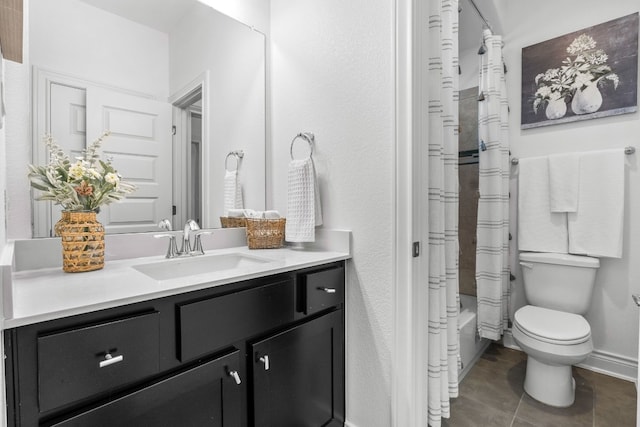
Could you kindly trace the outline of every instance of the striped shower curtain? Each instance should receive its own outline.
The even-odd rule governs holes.
[[[509,160],[508,125],[508,108],[506,92],[505,71],[502,55],[502,36],[493,35],[490,30],[484,30],[483,35],[486,52],[480,56],[479,109],[479,188],[480,196],[478,204],[477,229],[476,272],[478,311],[478,329],[481,337],[498,340],[508,326],[508,307],[510,276],[509,265]]]
[[[429,128],[428,155],[429,181],[428,185],[429,223],[429,275],[428,352],[428,422],[431,427],[440,427],[442,418],[450,417],[450,398],[458,396],[459,336],[457,321],[459,310],[458,281],[458,61],[458,0],[437,0],[430,2],[429,18],[428,123]]]

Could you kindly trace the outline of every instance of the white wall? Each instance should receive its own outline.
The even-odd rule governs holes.
[[[564,152],[575,152],[624,147],[630,145],[640,149],[640,116],[638,112],[631,114],[527,130],[520,130],[521,48],[629,14],[639,11],[638,0],[622,0],[604,3],[596,0],[540,0],[536,2],[512,1],[506,7],[504,55],[509,71],[507,76],[510,110],[510,138],[512,155],[522,158]],[[638,331],[638,310],[631,300],[631,294],[640,291],[640,226],[638,220],[640,216],[640,153],[627,157],[625,216],[624,229],[624,254],[622,259],[601,259],[592,307],[586,317],[591,325],[595,350],[594,358],[587,361],[588,365],[597,367],[598,363],[610,356],[615,360],[632,364],[637,361]],[[514,309],[523,304],[524,300],[520,270],[513,268],[518,279],[514,284]],[[515,212],[517,198],[515,193],[516,178],[512,177],[511,212]],[[515,217],[513,217],[511,232],[516,237]]]
[[[153,95],[158,99],[168,99],[169,64],[168,35],[91,6],[77,0],[30,0],[29,20],[30,36],[30,60],[32,65],[39,66],[96,82]]]
[[[387,427],[391,425],[391,362],[393,339],[393,246],[394,126],[394,0],[272,0],[271,50],[272,144],[271,156],[274,208],[286,213],[287,193],[287,171],[290,141],[298,132],[311,131],[316,137],[315,163],[319,177],[325,227],[353,230],[353,259],[348,268],[347,307],[347,418],[353,427]]]
[[[239,169],[239,178],[242,182],[245,207],[258,210],[265,210],[265,85],[265,39],[263,35],[206,6],[198,4],[182,18],[170,36],[171,67],[170,89],[172,94],[179,91],[205,71],[210,71],[209,112],[202,118],[209,123],[210,171],[209,187],[213,202],[205,213],[209,218],[206,224],[219,226],[219,217],[224,214],[223,197],[224,191],[225,157],[229,151],[242,149],[245,154]],[[230,159],[229,168],[235,168],[235,160]]]

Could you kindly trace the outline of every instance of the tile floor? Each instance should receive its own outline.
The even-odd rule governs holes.
[[[570,427],[576,426],[603,427],[636,427],[636,391],[634,383],[618,379],[580,368],[574,368],[574,377],[576,381],[576,401],[572,407],[563,409],[549,407],[534,400],[525,393],[523,388],[526,365],[526,355],[522,352],[502,347],[498,344],[492,344],[460,384],[459,397],[451,401],[451,418],[443,421],[443,426],[450,427]]]

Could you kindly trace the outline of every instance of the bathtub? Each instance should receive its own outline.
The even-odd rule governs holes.
[[[459,374],[459,381],[461,381],[467,374],[486,349],[490,343],[489,339],[479,337],[477,330],[477,304],[475,296],[460,294],[461,310],[458,318],[458,322],[460,330],[460,354],[462,365]]]

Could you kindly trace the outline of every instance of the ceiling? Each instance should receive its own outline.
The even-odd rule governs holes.
[[[193,4],[198,0],[163,0],[159,2],[155,0],[81,0],[86,3],[166,33],[170,31],[176,21],[182,17],[188,6]],[[459,15],[459,51],[480,47],[481,36],[484,24],[471,4],[469,0],[458,0],[461,11]],[[502,33],[498,10],[500,6],[498,3],[505,0],[473,0],[490,24],[497,33]]]
[[[167,33],[173,28],[176,23],[196,0],[163,0],[159,3],[158,0],[80,0],[85,3],[147,26],[163,32]]]

